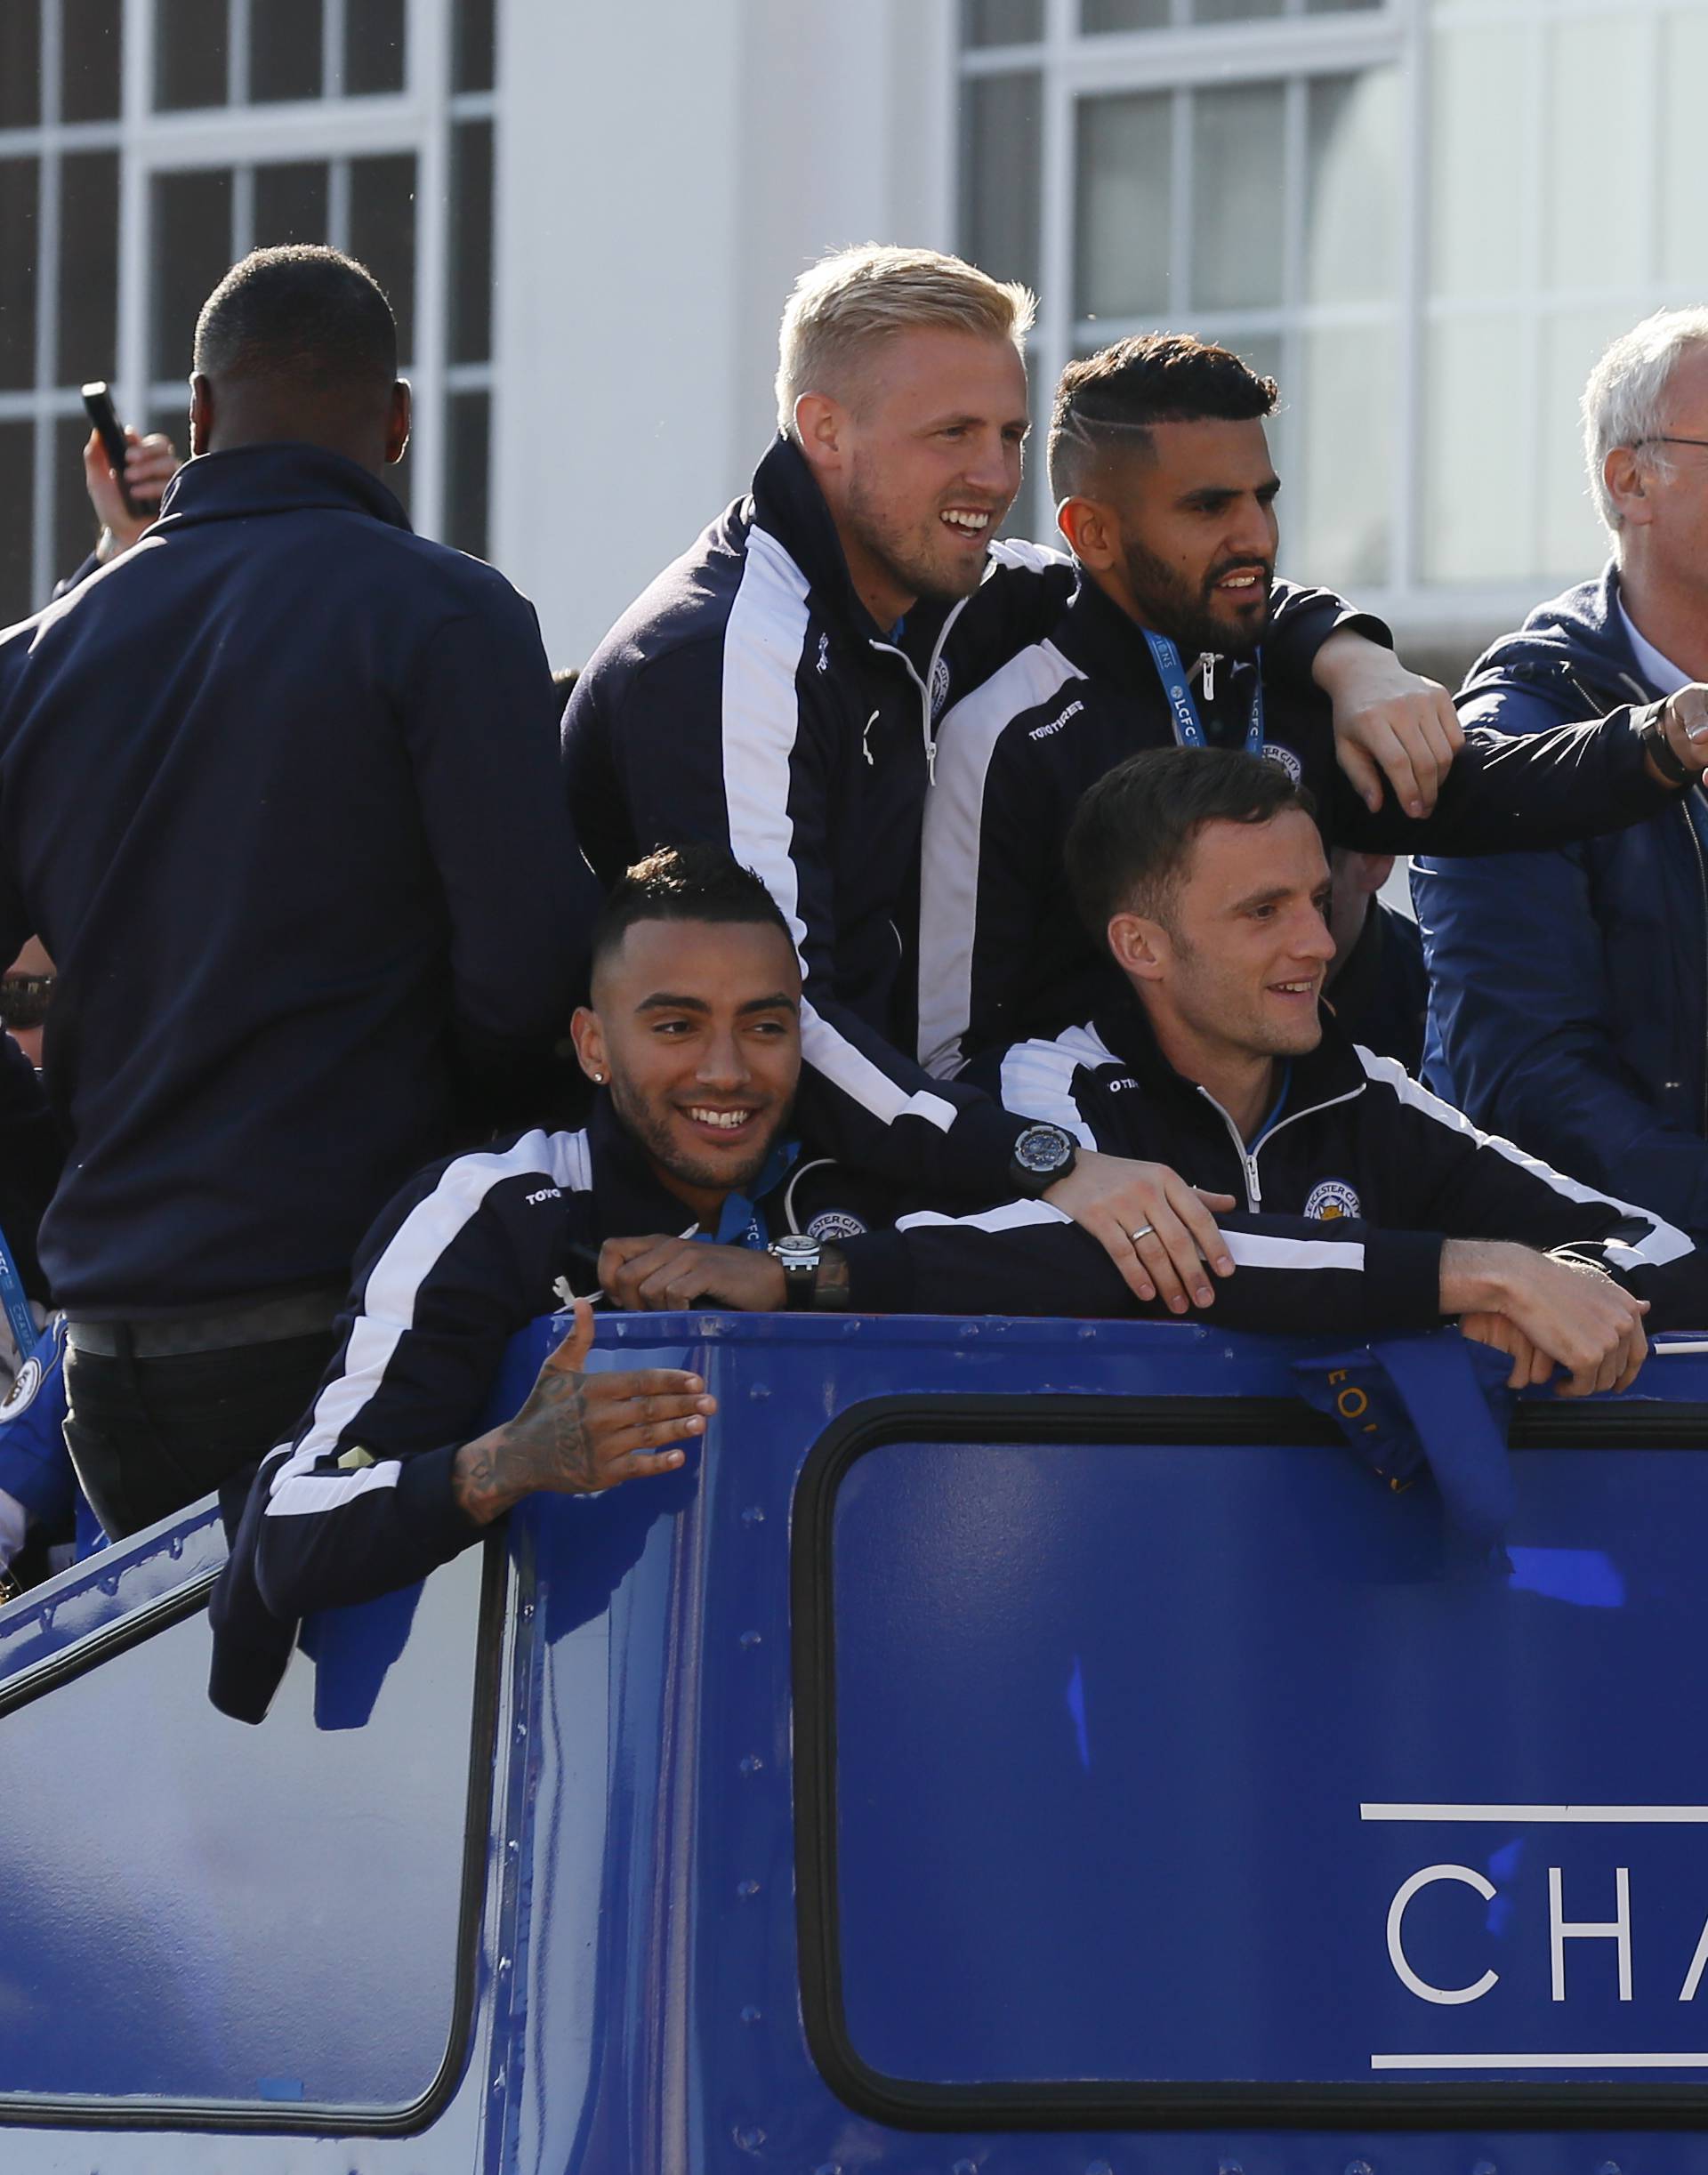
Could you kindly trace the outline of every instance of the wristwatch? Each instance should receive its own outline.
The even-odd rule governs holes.
[[[1014,1141],[1008,1176],[1011,1187],[1024,1197],[1037,1198],[1076,1167],[1077,1150],[1072,1136],[1060,1127],[1045,1122],[1028,1125]]]
[[[822,1251],[819,1240],[809,1235],[787,1234],[773,1241],[767,1250],[782,1266],[785,1283],[785,1306],[789,1311],[812,1308]]]

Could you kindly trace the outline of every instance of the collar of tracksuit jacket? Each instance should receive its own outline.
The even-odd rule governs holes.
[[[1092,1031],[1130,1072],[1150,1108],[1223,1150],[1232,1150],[1231,1121],[1205,1089],[1180,1073],[1163,1053],[1141,1003],[1135,999],[1109,1007],[1091,1022]],[[1369,1083],[1354,1045],[1325,1011],[1321,1014],[1322,1037],[1316,1049],[1288,1059],[1286,1101],[1274,1125],[1265,1130],[1265,1140],[1315,1111],[1355,1099],[1364,1093]],[[1116,1138],[1100,1142],[1108,1153],[1138,1154],[1142,1148]],[[1242,1140],[1237,1153],[1247,1164],[1255,1151]],[[1110,1098],[1110,1108],[1118,1111],[1123,1098]],[[1157,1153],[1155,1159],[1168,1162],[1166,1153]],[[1144,1155],[1151,1156],[1153,1148],[1141,1145]]]
[[[808,581],[815,603],[841,620],[853,636],[880,649],[928,653],[953,605],[920,600],[907,612],[904,639],[891,640],[891,631],[879,627],[855,589],[832,512],[803,455],[792,441],[779,434],[759,464],[753,479],[751,500],[755,522],[780,543]]]
[[[1166,712],[1167,699],[1143,630],[1082,569],[1077,587],[1051,638],[1056,646],[1092,681]],[[1193,689],[1213,741],[1221,720],[1237,718],[1243,734],[1250,701],[1250,674],[1258,670],[1254,658],[1217,657],[1214,701],[1204,703],[1201,683]],[[1197,655],[1184,658],[1190,678]]]
[[[310,443],[291,441],[236,447],[194,457],[177,471],[163,495],[161,516],[149,534],[164,538],[203,522],[270,513],[308,511],[357,512],[407,531],[410,521],[395,495],[379,479],[353,461]]]

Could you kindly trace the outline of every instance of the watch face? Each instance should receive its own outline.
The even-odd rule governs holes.
[[[808,1236],[791,1234],[780,1237],[774,1242],[770,1250],[786,1266],[794,1263],[816,1265],[821,1251],[819,1240]]]
[[[1043,1175],[1059,1170],[1066,1164],[1072,1151],[1072,1143],[1068,1136],[1059,1128],[1048,1124],[1029,1126],[1018,1136],[1013,1148],[1014,1161],[1021,1169],[1035,1175]]]

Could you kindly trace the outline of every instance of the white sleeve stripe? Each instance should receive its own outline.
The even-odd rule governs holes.
[[[1072,1095],[1072,1082],[1083,1060],[1079,1049],[1069,1045],[1069,1036],[1082,1035],[1100,1049],[1088,1030],[1069,1030],[1069,1034],[1054,1041],[1035,1040],[1016,1044],[1003,1056],[999,1090],[1003,1107],[1011,1112],[1062,1126],[1085,1148],[1095,1151],[1099,1143]]]
[[[369,1477],[388,1469],[384,1463],[341,1475],[318,1476],[312,1500],[298,1503],[294,1489],[378,1392],[401,1337],[412,1325],[422,1286],[497,1184],[509,1178],[536,1174],[553,1178],[558,1164],[573,1164],[574,1152],[560,1146],[565,1136],[550,1137],[536,1128],[503,1153],[483,1152],[459,1157],[443,1171],[432,1192],[415,1204],[371,1268],[345,1350],[342,1371],[320,1391],[302,1441],[270,1478],[267,1516],[325,1509],[385,1482]]]
[[[963,1042],[970,1023],[985,793],[991,762],[1007,729],[1016,718],[1051,700],[1067,682],[1085,676],[1047,640],[1020,653],[947,713],[938,729],[934,778],[926,800],[922,834],[919,939],[918,1051],[922,1064],[939,1076],[952,1077],[963,1060]]]
[[[360,1495],[396,1486],[402,1470],[401,1460],[391,1459],[351,1471],[317,1476],[302,1472],[288,1481],[288,1491],[283,1497],[270,1496],[265,1516],[305,1516],[338,1508]]]
[[[822,1076],[887,1125],[906,1116],[918,1116],[947,1133],[960,1115],[955,1103],[922,1090],[910,1092],[829,1025],[811,1005],[803,1002],[801,1011],[802,1059]]]
[[[1296,1240],[1282,1237],[1223,1231],[1228,1249],[1237,1269],[1240,1266],[1291,1271],[1339,1270],[1362,1273],[1366,1265],[1366,1248],[1361,1240],[1340,1244],[1319,1240]]]
[[[898,1219],[894,1228],[899,1231],[934,1226],[979,1229],[994,1232],[1043,1224],[1072,1224],[1072,1218],[1042,1200],[1024,1200],[1007,1204],[990,1210],[960,1217],[932,1211],[916,1212]]]
[[[810,620],[807,579],[777,541],[755,524],[748,531],[745,563],[726,628],[721,689],[721,754],[729,846],[734,858],[760,876],[788,922],[805,977],[804,938],[793,850],[789,765],[800,727],[796,686]],[[802,1007],[802,1061],[884,1124],[914,1115],[947,1132],[959,1113],[947,1099],[908,1092],[836,1030],[807,1001]]]
[[[1470,1139],[1526,1171],[1568,1201],[1615,1209],[1651,1227],[1647,1237],[1632,1250],[1629,1266],[1657,1267],[1688,1255],[1694,1250],[1692,1240],[1650,1209],[1627,1202],[1566,1176],[1501,1136],[1482,1132],[1461,1112],[1424,1089],[1395,1061],[1358,1045],[1358,1053],[1367,1078],[1388,1087],[1398,1100],[1446,1128]]]

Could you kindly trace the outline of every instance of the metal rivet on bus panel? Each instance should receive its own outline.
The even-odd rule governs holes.
[[[1621,2171],[1616,2163],[1609,2160],[1598,2164],[1593,2175],[1621,2175]]]
[[[1098,2159],[1087,2164],[1084,2175],[1114,2175],[1110,2164],[1107,2160]]]
[[[742,1900],[749,1900],[760,1893],[761,1885],[756,1880],[747,1879],[737,1884],[737,1894]]]
[[[758,1755],[750,1753],[743,1758],[739,1763],[739,1772],[745,1776],[751,1776],[762,1770],[764,1763],[762,1759]]]
[[[826,2163],[819,2165],[812,2171],[812,2175],[842,2175],[842,2163]]]
[[[1243,2164],[1236,2160],[1223,2158],[1218,2162],[1217,2175],[1244,2175]]]
[[[753,2005],[746,2005],[739,2012],[739,2019],[744,2025],[753,2026],[761,2020],[762,2011]]]
[[[979,1337],[979,1324],[968,1322],[962,1325],[958,1333],[963,1340],[970,1340]]]
[[[751,2152],[756,2151],[764,2144],[766,2134],[762,2129],[756,2126],[740,2126],[734,2132],[734,2139],[739,2148]]]
[[[1494,2163],[1486,2159],[1479,2159],[1473,2166],[1470,2175],[1498,2175],[1498,2171]]]
[[[523,1621],[531,1620],[535,1614],[536,1605],[531,1599],[523,1603],[520,1613]]]
[[[1363,2159],[1358,2159],[1348,2163],[1345,2171],[1345,2175],[1374,2175],[1374,2171],[1370,2163]]]
[[[761,1382],[756,1382],[750,1386],[748,1394],[751,1400],[763,1400],[769,1398],[770,1392],[769,1385]]]
[[[950,2175],[980,2175],[977,2164],[971,2160],[963,2158],[957,2161],[952,2164]]]
[[[750,1505],[743,1510],[741,1515],[744,1524],[753,1527],[765,1523],[765,1511],[761,1505]]]
[[[739,1634],[738,1644],[744,1651],[750,1651],[762,1644],[762,1635],[758,1630],[749,1629]]]
[[[515,1726],[515,1736],[519,1742],[526,1739],[528,1735],[528,1727],[525,1720],[518,1720]]]
[[[499,1958],[497,1965],[497,1971],[502,1975],[506,1974],[512,1970],[512,1959],[506,1955]]]

